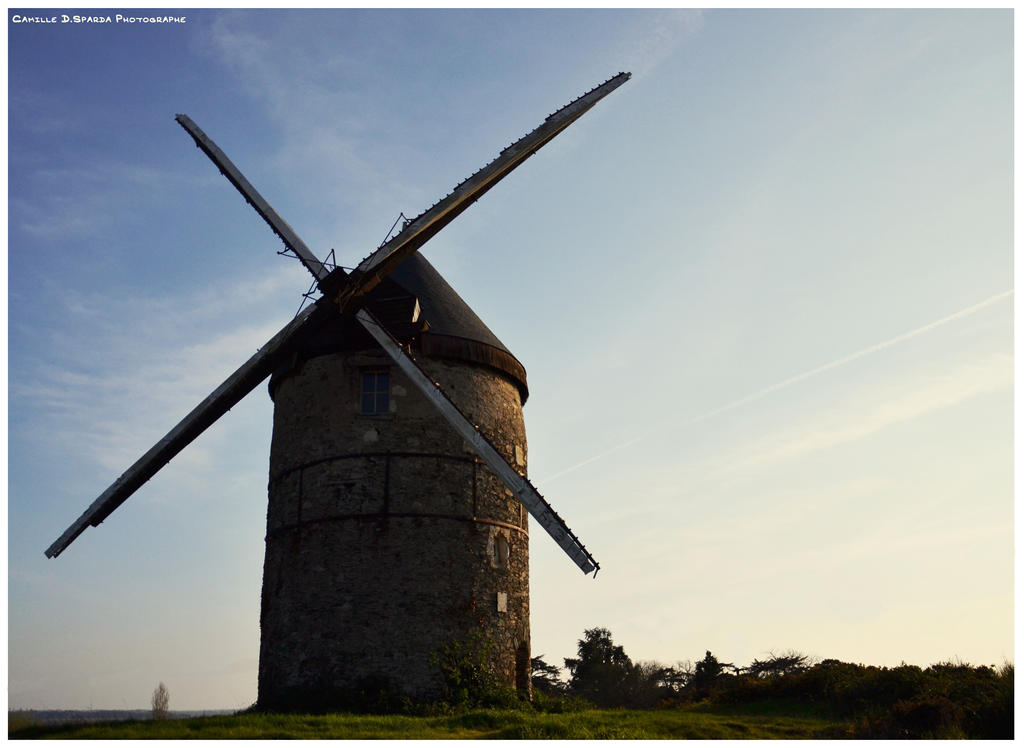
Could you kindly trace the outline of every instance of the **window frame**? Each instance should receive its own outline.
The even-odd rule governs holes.
[[[358,414],[365,416],[381,416],[390,414],[391,398],[391,371],[389,367],[373,366],[375,367],[362,367],[359,371],[359,383]],[[370,381],[368,386],[368,380],[372,376]],[[384,384],[382,388],[382,376]]]

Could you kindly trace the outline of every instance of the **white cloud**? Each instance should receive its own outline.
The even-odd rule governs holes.
[[[34,90],[21,90],[9,95],[8,108],[11,116],[9,120],[12,131],[21,130],[50,137],[72,133],[81,126],[80,119],[74,113],[69,113],[61,98],[50,93]]]
[[[35,435],[68,454],[84,454],[101,469],[115,474],[128,466],[290,320],[288,316],[280,316],[282,303],[266,303],[266,299],[280,298],[291,275],[284,273],[256,280],[243,279],[233,285],[198,291],[186,298],[134,297],[112,299],[101,295],[70,295],[64,299],[70,316],[88,320],[86,328],[64,328],[52,334],[49,344],[40,348],[41,353],[11,379],[9,394],[13,406],[32,409],[38,416]],[[204,460],[202,451],[192,450],[186,459],[198,464]]]
[[[345,219],[345,208],[369,205],[377,219],[391,220],[400,205],[411,215],[426,207],[428,196],[405,184],[407,152],[401,156],[389,151],[389,140],[382,135],[399,124],[408,126],[403,117],[396,120],[393,100],[383,91],[379,97],[365,97],[364,88],[377,85],[386,90],[390,81],[374,80],[380,71],[371,61],[354,58],[351,51],[324,33],[309,35],[297,44],[287,23],[269,30],[259,27],[253,16],[229,14],[217,17],[206,40],[210,52],[233,73],[243,91],[250,95],[276,129],[273,146],[263,155],[267,172],[281,182],[281,189],[301,194],[318,217],[318,232],[305,238],[313,242],[332,236],[331,243],[350,235],[354,228]],[[341,259],[347,263],[363,256],[346,252]],[[374,236],[384,229],[374,228]]]
[[[888,392],[867,391],[838,402],[832,411],[819,414],[813,421],[795,428],[788,433],[773,434],[770,441],[741,463],[742,467],[755,466],[803,457],[813,452],[866,438],[889,426],[928,415],[933,412],[956,405],[973,397],[1012,387],[1013,359],[1008,354],[992,354],[985,358],[939,373],[891,386]]]
[[[22,199],[11,200],[9,205],[11,222],[32,237],[48,241],[81,236],[90,236],[98,234],[113,223],[111,216],[103,210],[109,205],[110,196],[93,193],[83,197],[73,197],[66,195],[49,195],[37,201]]]
[[[843,427],[834,426],[815,436],[795,439],[785,446],[772,448],[753,460],[761,462],[845,442],[868,435],[887,425],[922,415],[932,410],[950,405],[979,392],[987,392],[1012,382],[1012,357],[994,356],[967,367],[960,372],[930,383],[930,389],[911,392],[886,406],[878,406],[869,420],[864,412],[858,414],[862,419],[857,426],[851,423]],[[687,420],[681,425],[690,426],[754,403],[784,389],[912,340],[951,323],[967,318],[1013,296],[1014,290],[1008,290],[934,321],[768,386]],[[663,433],[668,426],[676,430],[680,425],[677,416],[655,425],[647,431],[545,477],[543,481],[550,482],[648,438]]]
[[[75,166],[47,167],[26,170],[27,189],[9,202],[11,224],[35,238],[50,242],[57,240],[110,234],[113,228],[135,214],[139,205],[147,205],[160,200],[169,188],[179,189],[183,178],[186,183],[196,183],[193,177],[178,178],[166,170],[133,163],[105,161],[101,164],[78,160]]]

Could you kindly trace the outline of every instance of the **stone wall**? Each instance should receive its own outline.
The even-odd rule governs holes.
[[[262,599],[259,703],[265,707],[293,706],[314,694],[340,693],[370,679],[414,698],[440,697],[443,686],[439,670],[431,659],[447,642],[464,641],[479,633],[493,644],[492,669],[511,685],[529,689],[528,513],[382,352],[345,352],[312,358],[276,381],[274,430],[271,453],[266,551]],[[426,370],[514,466],[526,474],[526,443],[519,391],[506,377],[478,366],[420,360]],[[371,368],[391,371],[390,413],[368,416],[359,414],[361,373]]]

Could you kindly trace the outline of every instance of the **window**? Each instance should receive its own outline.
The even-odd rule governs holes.
[[[493,537],[492,555],[491,564],[493,568],[507,568],[510,552],[510,545],[507,538],[502,533],[496,533]]]
[[[388,370],[364,370],[362,376],[360,410],[361,414],[369,415],[390,413],[389,402],[390,378]]]

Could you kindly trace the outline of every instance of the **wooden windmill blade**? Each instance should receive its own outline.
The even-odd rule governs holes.
[[[372,314],[364,308],[357,311],[356,318],[464,440],[469,443],[485,463],[527,509],[543,528],[579,567],[586,574],[599,570],[599,564],[563,520],[540,494],[528,479],[519,473],[498,451],[484,433],[465,416],[439,385],[428,376],[414,359]]]
[[[221,172],[236,188],[286,245],[299,259],[318,282],[328,275],[328,270],[291,227],[269,204],[251,184],[227,156],[187,115],[179,114],[174,118],[189,134],[201,150],[217,165]]]
[[[86,510],[45,552],[47,557],[56,558],[89,526],[97,526],[175,456],[270,375],[274,367],[287,352],[291,342],[305,330],[315,325],[332,311],[327,299],[320,299],[317,303],[306,308],[262,347],[104,491]]]
[[[408,223],[401,232],[386,242],[362,261],[348,277],[339,269],[329,275],[323,264],[248,181],[214,142],[187,115],[179,114],[176,119],[220,170],[314,276],[325,292],[333,292],[338,300],[341,311],[370,291],[396,267],[527,159],[581,117],[599,101],[631,78],[631,73],[621,72],[548,116],[542,124],[501,151],[499,156],[454,188],[452,192]]]
[[[332,311],[327,297],[323,297],[302,311],[141,457],[98,497],[83,513],[45,552],[47,557],[56,558],[88,527],[100,524],[165,465],[271,374],[277,364],[288,352],[293,341]],[[297,234],[258,192],[217,145],[187,115],[179,114],[176,119],[198,145],[218,166],[221,171],[319,281],[328,274],[327,269]]]
[[[101,523],[165,465],[271,374],[274,368],[290,348],[293,341],[333,311],[329,298],[324,297],[303,310],[141,457],[98,497],[86,510],[45,552],[47,557],[56,558],[89,526],[97,526]],[[179,114],[176,119],[221,171],[300,260],[318,282],[328,275],[328,270],[298,235],[251,184],[221,149],[187,115]],[[337,275],[343,277],[345,272],[339,269]]]
[[[404,260],[530,156],[631,76],[622,72],[554,113],[533,131],[503,150],[496,159],[459,185],[450,194],[408,224],[405,229],[365,259],[351,276],[338,269],[331,272],[255,189],[214,142],[185,114],[175,118],[311,273],[327,295],[295,318],[96,499],[90,507],[46,550],[47,557],[56,557],[89,526],[97,526],[172,458],[267,377],[298,336],[333,305],[338,312],[360,308],[363,297]],[[517,473],[478,430],[369,313],[360,309],[355,318],[370,332],[463,437],[585,573],[597,570],[597,562],[527,479]]]
[[[507,175],[587,112],[599,101],[631,78],[631,73],[621,72],[548,116],[540,126],[502,150],[498,157],[455,187],[451,193],[408,223],[402,231],[363,260],[353,271],[349,281],[337,294],[342,312],[350,303],[371,290],[396,267]]]

